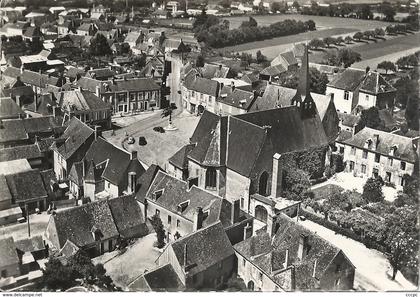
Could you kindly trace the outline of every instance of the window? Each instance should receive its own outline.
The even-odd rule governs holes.
[[[160,210],[156,209],[155,213],[158,217],[160,214]]]
[[[211,103],[212,103],[212,96],[209,96],[208,102]]]
[[[340,279],[337,279],[335,282],[335,286],[338,287],[340,284]]]
[[[109,190],[110,187],[110,183],[109,182],[107,184]]]
[[[378,163],[380,162],[380,154],[376,153],[375,156],[375,162]]]
[[[405,170],[406,168],[406,163],[403,161],[401,161],[400,166],[401,170]]]
[[[361,165],[361,170],[363,174],[366,174],[366,165]]]
[[[366,95],[365,99],[367,100],[365,101],[369,101],[369,95]]]
[[[393,158],[388,158],[388,165],[391,166],[393,165]]]
[[[363,150],[362,157],[363,159],[367,159],[368,153],[368,151],[367,150]]]
[[[205,184],[206,188],[210,188],[215,189],[216,187],[217,176],[216,173],[217,173],[215,168],[214,168],[211,167],[206,170],[206,177]]]
[[[241,196],[240,203],[241,208],[244,208],[244,198],[242,197]]]
[[[244,258],[243,261],[242,260],[243,263],[244,268],[246,265],[246,260]]]
[[[344,147],[340,147],[339,149],[339,153],[342,154],[344,153]]]
[[[376,168],[374,168],[372,172],[372,176],[375,178],[378,178],[379,174],[379,170]]]
[[[168,215],[168,221],[167,219],[169,225],[170,223],[171,225],[171,217],[172,216]]]
[[[259,186],[258,193],[263,196],[267,196],[267,188],[269,175],[268,174],[265,170],[261,175],[259,181]]]
[[[350,92],[346,91],[344,93],[344,100],[349,100],[349,93]]]
[[[356,153],[356,148],[355,147],[351,147],[351,155],[355,155]]]
[[[350,161],[350,171],[353,171],[354,169],[354,165],[355,165],[354,161]]]
[[[177,221],[176,226],[179,227],[180,227],[180,220],[178,218]]]
[[[264,280],[263,279],[263,275],[260,271],[259,276],[260,281]]]
[[[392,176],[391,172],[386,172],[385,181],[387,182],[391,182],[391,176]]]

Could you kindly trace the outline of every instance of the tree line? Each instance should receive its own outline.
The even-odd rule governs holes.
[[[198,41],[202,42],[211,47],[218,48],[228,46],[236,45],[244,43],[291,35],[305,32],[311,30],[315,30],[316,26],[315,22],[311,20],[305,22],[292,20],[287,19],[283,21],[274,23],[267,26],[258,26],[257,22],[251,16],[248,21],[243,22],[239,28],[235,29],[229,29],[229,23],[226,19],[221,22],[219,18],[211,15],[207,15],[205,10],[200,14],[193,24],[193,30]]]

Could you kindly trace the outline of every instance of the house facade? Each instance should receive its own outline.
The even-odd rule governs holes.
[[[405,185],[405,175],[412,175],[418,167],[418,157],[417,152],[418,138],[413,139],[395,134],[369,128],[365,127],[360,131],[350,138],[341,142],[337,140],[337,145],[343,153],[343,158],[346,167],[345,170],[366,179],[372,177],[381,177],[385,182],[394,184],[398,189]]]

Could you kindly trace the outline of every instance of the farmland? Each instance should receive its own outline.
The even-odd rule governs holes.
[[[386,22],[373,20],[363,20],[351,18],[328,17],[326,16],[315,16],[295,14],[278,14],[276,15],[259,15],[253,16],[260,26],[267,26],[273,23],[286,20],[287,19],[292,19],[298,21],[307,21],[311,19],[315,22],[318,30],[321,30],[331,28],[347,28],[353,31],[364,30],[368,30],[380,27],[384,27],[390,24]],[[236,17],[229,17],[223,18],[230,22],[230,28],[233,29],[239,27],[243,21],[247,21],[250,16],[240,16]]]

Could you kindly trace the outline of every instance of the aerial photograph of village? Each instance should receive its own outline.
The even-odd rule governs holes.
[[[302,294],[309,292],[351,292],[357,295],[368,292],[400,292],[402,296],[416,296],[419,288],[419,179],[420,43],[419,0],[0,0],[0,295],[68,293],[131,292],[275,292]]]

